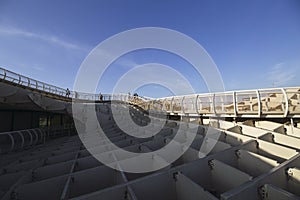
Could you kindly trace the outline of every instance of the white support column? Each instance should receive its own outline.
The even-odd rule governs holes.
[[[291,123],[291,131],[293,135],[294,133],[294,123],[293,118],[290,119]]]

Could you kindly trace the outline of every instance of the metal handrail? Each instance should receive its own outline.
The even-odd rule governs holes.
[[[56,94],[57,96],[57,92],[50,92],[53,91],[58,91],[65,95],[67,90],[63,88],[62,88],[52,85],[39,81],[33,79],[16,73],[0,67],[0,70],[1,74],[0,79],[16,84],[28,87],[34,89],[40,90],[46,92],[46,88],[50,88],[49,89],[48,93]],[[41,89],[39,89],[39,84],[41,85]],[[25,82],[26,81],[28,82]]]

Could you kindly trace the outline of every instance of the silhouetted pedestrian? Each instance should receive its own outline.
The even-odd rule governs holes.
[[[67,88],[66,93],[66,95],[69,99],[70,94],[70,90]]]

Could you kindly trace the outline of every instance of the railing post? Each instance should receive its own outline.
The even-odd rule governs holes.
[[[185,96],[183,96],[181,100],[181,110],[184,115],[185,113],[184,108],[185,110],[184,106],[184,102]]]
[[[213,93],[212,100],[213,113],[216,115],[215,101],[215,93]]]
[[[222,102],[221,106],[222,112],[223,114],[224,112],[224,99],[222,94],[220,97],[220,98]],[[225,95],[225,94],[224,93],[224,95]]]
[[[262,111],[261,100],[259,90],[256,90],[258,105],[258,117],[261,117]]]
[[[19,131],[16,132],[20,135],[20,136],[22,140],[21,147],[23,149],[25,142],[25,140],[23,134]]]
[[[5,69],[3,69],[4,71],[4,75],[3,80],[7,79],[6,78],[6,76],[7,74]]]
[[[171,100],[170,106],[172,114],[173,113],[174,113],[173,105],[174,97],[174,95]]]
[[[200,95],[196,95],[195,104],[196,113],[199,115],[198,104],[198,96]]]
[[[9,132],[8,135],[10,137],[11,141],[11,147],[10,151],[12,151],[14,149],[15,145],[15,141],[13,137]]]
[[[250,111],[253,112],[253,99],[251,95],[249,99],[250,101]]]
[[[237,104],[236,99],[236,92],[233,91],[233,100],[234,114],[233,112],[234,116],[237,116],[238,112],[237,114],[237,106],[236,102]]]
[[[167,113],[166,104],[167,98],[166,100],[165,98],[162,102],[162,110],[166,111]]]
[[[285,106],[284,117],[288,117],[287,116],[289,112],[289,101],[288,96],[285,89],[283,88],[281,88],[285,101]]]

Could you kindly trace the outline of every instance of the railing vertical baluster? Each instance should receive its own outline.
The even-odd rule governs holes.
[[[258,105],[258,117],[261,117],[262,111],[262,106],[261,101],[260,94],[259,90],[256,90]]]
[[[6,80],[6,70],[4,69],[3,68],[4,72],[4,78],[2,79]]]
[[[237,101],[236,92],[233,92],[233,104],[234,112],[234,116],[237,116],[238,112],[237,111]]]
[[[197,114],[199,115],[198,103],[198,99],[199,95],[196,95],[195,104],[195,109]]]
[[[183,96],[181,100],[181,110],[183,114],[185,114],[185,110],[183,109],[185,109],[184,102],[185,96]]]
[[[174,113],[173,103],[174,99],[174,95],[171,100],[170,106],[172,114],[173,113]]]
[[[281,90],[283,94],[285,101],[285,108],[284,115],[282,116],[286,117],[287,117],[287,116],[289,112],[289,101],[287,93],[285,89],[283,88],[281,88]]]

